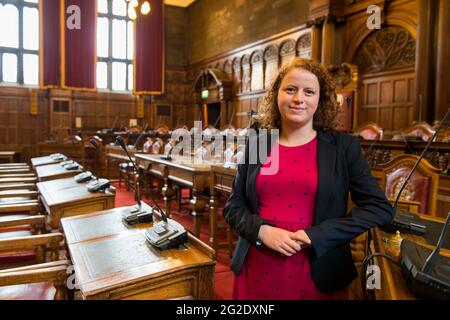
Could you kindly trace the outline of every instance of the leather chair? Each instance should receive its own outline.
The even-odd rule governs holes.
[[[150,152],[153,154],[162,154],[164,149],[164,143],[162,139],[160,138],[156,138],[151,148]]]
[[[28,166],[12,166],[10,167],[0,167],[0,174],[27,174],[32,173],[32,169]]]
[[[26,167],[29,165],[26,163],[0,163],[0,168],[4,168],[21,167]]]
[[[43,300],[52,299],[61,300],[67,298],[66,282],[67,278],[67,269],[70,264],[67,260],[58,261],[60,243],[63,239],[62,233],[52,233],[50,234],[0,239],[0,250],[13,250],[19,248],[37,248],[43,252],[45,257],[48,253],[49,262],[40,263],[26,266],[0,270],[0,300]]]
[[[365,140],[379,140],[383,138],[383,129],[373,122],[367,122],[359,127],[359,128],[356,132],[358,136],[362,137]]]
[[[402,193],[401,200],[406,200],[406,205],[414,205],[418,202],[418,209],[419,213],[427,214],[432,216],[436,216],[437,197],[437,193],[439,182],[439,176],[440,170],[431,165],[425,158],[421,162],[411,178],[407,186]],[[394,201],[402,185],[418,158],[416,155],[404,154],[393,159],[389,162],[381,165],[381,186],[385,191],[386,196],[389,200]]]
[[[424,141],[428,141],[431,138],[435,131],[432,126],[425,122],[418,122],[409,127],[401,132],[401,135],[405,137],[415,137],[419,138]]]
[[[134,181],[135,171],[133,164],[130,162],[124,162],[119,164],[119,179],[118,184],[119,182],[119,188],[121,185],[123,180],[125,181],[126,189],[128,192],[130,190],[132,185],[132,181]]]
[[[157,133],[162,135],[170,133],[169,132],[169,128],[168,126],[164,124],[161,124],[157,126],[155,130]]]
[[[22,214],[24,215],[15,215],[3,216],[0,222],[0,239],[4,239],[20,237],[25,237],[45,233],[46,229],[45,225],[47,217],[40,215],[31,216]],[[45,261],[44,252],[38,248],[36,250],[28,248],[22,248],[11,251],[12,250],[0,250],[0,268],[7,266],[11,266],[35,263],[41,263]]]

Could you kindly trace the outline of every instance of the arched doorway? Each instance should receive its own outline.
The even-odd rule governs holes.
[[[195,80],[193,90],[193,99],[196,106],[195,116],[194,120],[201,120],[206,112],[206,124],[203,126],[211,125],[219,129],[223,128],[227,124],[231,121],[231,92],[232,82],[225,73],[218,69],[210,68],[200,71]]]
[[[359,124],[371,121],[376,123],[385,130],[390,131],[408,127],[414,117],[414,90],[415,74],[414,70],[416,45],[413,37],[405,28],[398,26],[388,26],[372,33],[366,37],[356,51],[352,61],[358,68],[360,79],[360,91],[358,119]]]

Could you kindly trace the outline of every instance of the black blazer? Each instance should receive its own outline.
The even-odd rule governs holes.
[[[313,280],[320,291],[326,293],[338,291],[346,288],[357,275],[351,253],[349,242],[355,237],[373,227],[383,225],[391,222],[393,218],[393,211],[383,192],[372,175],[368,164],[361,151],[358,138],[345,134],[327,130],[317,132],[318,184],[313,225],[305,230],[311,241],[311,267]],[[267,152],[262,155],[255,164],[248,164],[249,156],[257,154],[257,137],[250,138],[246,146],[245,163],[238,165],[238,170],[233,182],[232,192],[223,210],[223,214],[227,222],[240,236],[231,261],[231,268],[235,274],[239,273],[244,263],[245,258],[251,245],[255,245],[260,226],[267,223],[259,215],[258,201],[256,189],[256,178],[271,148],[270,139],[267,135]],[[348,192],[357,206],[347,213]]]

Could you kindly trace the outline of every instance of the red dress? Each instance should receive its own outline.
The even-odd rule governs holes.
[[[300,146],[290,147],[279,145],[273,145],[274,149],[279,146],[279,171],[274,175],[257,175],[256,186],[259,203],[260,216],[274,226],[293,232],[312,226],[318,181],[317,148],[317,137],[306,144]],[[321,293],[316,287],[311,277],[310,252],[311,248],[302,250],[289,257],[284,256],[268,248],[258,249],[251,245],[240,273],[234,277],[233,286],[233,299],[246,300],[261,300],[334,299],[345,299],[345,292],[326,294]]]

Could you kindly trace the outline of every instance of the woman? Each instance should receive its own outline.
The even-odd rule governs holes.
[[[268,145],[267,159],[259,159],[259,164],[249,164],[249,155],[256,152],[256,142],[251,140],[247,144],[244,164],[239,164],[232,191],[223,211],[226,221],[240,236],[230,265],[235,274],[233,293],[234,299],[322,299],[345,298],[345,289],[357,275],[350,249],[349,242],[358,235],[373,227],[389,223],[393,216],[392,209],[376,181],[372,176],[367,162],[361,152],[358,138],[334,131],[338,107],[334,80],[320,64],[298,58],[281,69],[266,96],[260,111],[260,128],[280,130],[278,142]],[[261,169],[271,164],[268,160],[274,148],[278,148],[278,171],[272,175],[263,175]],[[348,192],[357,206],[347,213]]]

